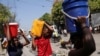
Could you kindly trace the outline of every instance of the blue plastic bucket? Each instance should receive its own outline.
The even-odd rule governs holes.
[[[87,26],[89,26],[89,22],[88,18],[89,14],[88,4],[88,0],[64,0],[63,4],[62,5],[64,14],[66,14],[66,18],[65,16],[66,20],[66,24],[68,32],[74,33],[72,32],[77,32],[77,27],[76,27],[74,19],[77,19],[78,16],[86,16],[87,18],[86,22]]]

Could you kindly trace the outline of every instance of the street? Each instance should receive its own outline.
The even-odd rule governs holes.
[[[100,34],[93,34],[94,40],[95,38],[96,46],[96,51],[90,56],[100,56]],[[62,52],[67,56],[68,56],[68,53],[69,49],[64,49],[60,48],[60,44],[58,43],[52,43],[51,42],[52,46],[54,52],[61,51]],[[63,40],[68,41],[69,37],[69,34],[67,37],[63,37],[62,36]]]
[[[53,43],[51,42],[51,45],[53,50],[53,53],[61,52],[61,53],[65,54],[67,56],[69,50],[68,49],[64,49],[59,47],[61,47],[59,42],[58,43]],[[99,36],[100,36],[100,34],[93,34],[96,43],[96,51],[91,56],[100,56],[100,37]],[[30,49],[30,47],[24,47],[24,49],[23,49],[24,51],[23,51],[23,56],[36,56],[32,53],[32,50]],[[67,37],[64,37],[62,36],[62,38],[64,41],[68,41],[69,38],[69,35]],[[35,51],[34,51],[35,52]],[[35,54],[36,54],[36,53]]]
[[[56,55],[62,56],[60,55],[67,56],[68,56],[68,53],[69,49],[65,49],[61,48],[59,41],[58,43],[52,43],[51,41],[52,50],[53,48],[53,54],[54,52],[53,56],[58,56]],[[100,34],[93,34],[96,44],[96,51],[90,56],[100,56],[100,36],[99,38]],[[21,56],[36,56],[36,51],[33,51],[31,48],[31,44],[29,45],[24,47],[23,50],[23,55]],[[70,34],[69,36],[69,33],[67,37],[62,36],[62,39],[66,41],[68,41]]]

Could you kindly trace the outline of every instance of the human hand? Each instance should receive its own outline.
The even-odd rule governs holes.
[[[84,24],[86,21],[86,17],[85,16],[81,16],[76,18],[78,19],[76,21],[82,24]]]
[[[9,27],[9,23],[4,23],[3,26],[8,28]]]
[[[20,30],[20,34],[23,35],[25,34],[23,32],[22,29],[18,29]]]
[[[30,36],[34,39],[37,37],[35,36],[34,35],[30,30],[29,32]]]
[[[85,27],[86,25],[86,17],[85,16],[82,16],[78,17],[76,21],[80,23],[81,25],[81,27]]]

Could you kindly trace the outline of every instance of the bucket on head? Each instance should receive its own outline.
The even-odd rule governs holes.
[[[33,21],[31,31],[34,36],[39,37],[41,36],[43,27],[45,22],[41,20],[37,20],[37,19]]]
[[[9,23],[9,31],[10,37],[15,38],[13,37],[17,37],[18,31],[18,23]],[[7,34],[7,28],[4,24],[4,30],[6,36]]]
[[[89,26],[89,22],[88,18],[90,13],[88,7],[88,0],[64,0],[63,4],[62,5],[63,9],[62,12],[66,15],[65,20],[66,20],[67,30],[70,32],[77,32],[76,23],[75,25],[75,20],[73,19],[77,19],[78,16],[86,16],[87,20],[86,18],[86,22],[87,26]]]
[[[17,37],[18,31],[18,23],[9,23],[9,24],[10,36],[13,37]]]

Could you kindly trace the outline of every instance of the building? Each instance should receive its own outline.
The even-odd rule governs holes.
[[[91,21],[91,25],[93,29],[93,31],[94,33],[99,32],[100,32],[100,13],[93,13],[95,14],[91,14],[91,19],[90,23]]]

